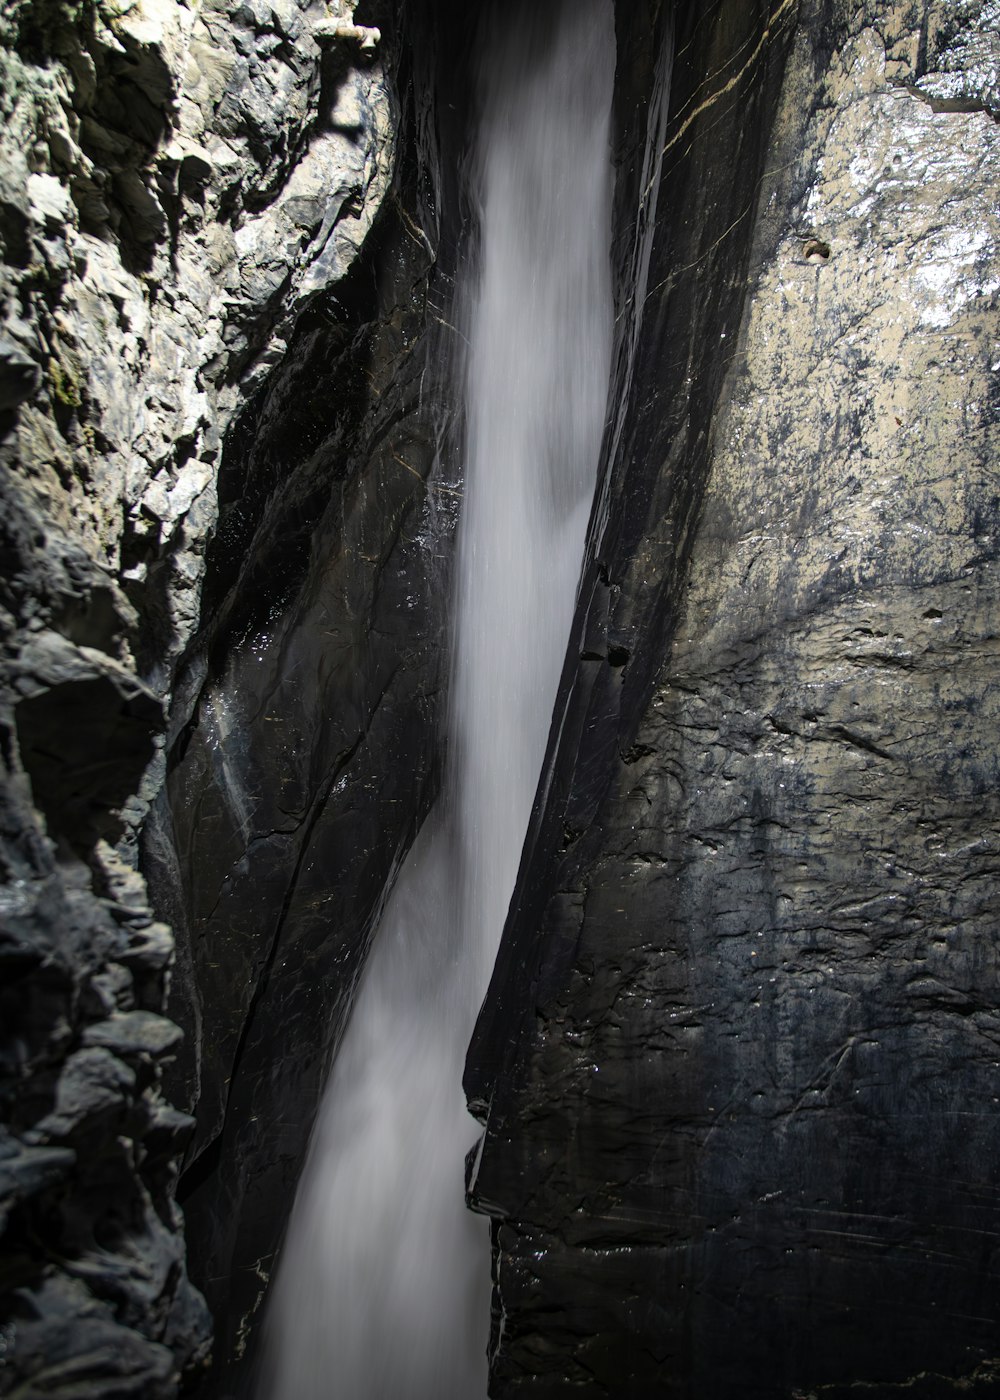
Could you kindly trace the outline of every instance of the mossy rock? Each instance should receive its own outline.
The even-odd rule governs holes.
[[[58,404],[76,410],[80,408],[83,402],[82,373],[80,365],[75,356],[66,355],[64,359],[50,358],[48,366],[50,386],[53,397]]]

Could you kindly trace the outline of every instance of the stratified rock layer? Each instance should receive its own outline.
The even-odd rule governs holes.
[[[996,974],[998,617],[997,409],[1000,145],[995,6],[923,4],[803,5],[769,152],[751,168],[734,129],[767,122],[767,80],[726,120],[732,75],[780,44],[781,16],[720,7],[679,36],[673,114],[659,148],[696,168],[713,145],[700,245],[670,262],[694,213],[666,169],[643,308],[624,431],[612,437],[604,507],[579,615],[580,665],[569,678],[547,809],[540,814],[495,979],[470,1056],[468,1088],[487,1125],[471,1184],[473,1200],[497,1218],[493,1395],[679,1396],[697,1400],[999,1393],[1000,988]],[[751,295],[739,322],[704,288],[740,260],[738,223],[755,219]],[[691,96],[676,92],[712,25],[725,55]],[[708,451],[700,477],[684,444],[699,434]]]

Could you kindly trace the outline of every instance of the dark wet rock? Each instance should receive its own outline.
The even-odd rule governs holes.
[[[0,413],[12,409],[29,397],[35,390],[39,376],[36,363],[7,336],[0,336]]]
[[[30,777],[35,805],[44,813],[50,833],[64,837],[81,850],[121,831],[118,813],[137,788],[154,751],[154,740],[163,723],[162,705],[130,670],[91,648],[78,648],[56,633],[47,632],[32,640],[23,654],[21,671],[13,678],[18,696],[15,712],[21,759]]]
[[[29,1377],[33,1392],[61,1400],[168,1400],[176,1394],[173,1356],[167,1347],[150,1343],[101,1309],[81,1284],[48,1279],[32,1299],[19,1299],[4,1324],[4,1359],[8,1369],[15,1351],[19,1369]]]
[[[93,869],[67,851],[60,858],[32,821],[24,777],[6,770],[0,788],[0,853],[12,876],[2,893],[5,963],[0,999],[0,1101],[6,1126],[0,1159],[0,1191],[5,1222],[0,1300],[5,1386],[9,1391],[77,1396],[176,1394],[180,1372],[199,1365],[207,1343],[208,1320],[203,1302],[186,1279],[181,1221],[173,1200],[183,1136],[182,1124],[166,1117],[156,1093],[160,1060],[181,1033],[173,1023],[153,1012],[115,1009],[131,1000],[132,976],[116,957],[128,948],[137,911],[96,895]]]
[[[228,441],[219,483],[220,527],[208,556],[203,622],[178,681],[165,796],[145,834],[145,863],[162,912],[180,934],[171,1010],[191,1032],[171,1087],[197,1118],[179,1196],[191,1225],[192,1267],[219,1319],[216,1390],[234,1385],[228,1368],[244,1366],[297,1181],[315,1109],[391,879],[436,792],[441,695],[447,667],[446,572],[461,483],[455,478],[450,288],[457,229],[437,224],[439,141],[461,142],[460,127],[439,138],[416,124],[431,78],[429,50],[420,74],[405,91],[400,163],[389,202],[353,272],[301,318],[286,359],[252,403]],[[382,21],[382,51],[400,42],[390,15]],[[438,20],[421,33],[429,49]]]
[[[732,6],[717,31],[744,74],[713,60],[705,88],[686,87],[701,40],[681,41],[671,121],[662,176],[635,356],[613,436],[590,573],[585,579],[549,806],[538,815],[493,986],[470,1055],[467,1084],[487,1131],[470,1167],[472,1200],[495,1217],[496,1320],[492,1359],[495,1396],[785,1397],[997,1394],[996,1208],[998,988],[991,955],[996,884],[996,661],[995,375],[997,126],[978,101],[950,106],[910,90],[985,92],[992,74],[967,65],[991,43],[981,7],[802,5],[779,104],[784,12]],[[771,48],[772,68],[728,120],[724,101]],[[719,151],[732,153],[754,142],[720,188]]]
[[[171,1162],[186,1148],[196,1123],[192,1116],[181,1112],[166,1102],[153,1100],[146,1094],[143,1105],[146,1116],[140,1132],[145,1162]]]
[[[4,1131],[0,1137],[0,1229],[12,1209],[33,1197],[64,1182],[76,1160],[76,1153],[67,1149],[24,1145]]]
[[[89,978],[81,1003],[81,1009],[90,1017],[102,1018],[114,1016],[121,1012],[130,1012],[134,1010],[134,985],[132,976],[128,969],[116,960],[108,963],[104,969]]]

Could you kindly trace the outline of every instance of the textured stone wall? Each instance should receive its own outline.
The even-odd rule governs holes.
[[[562,744],[470,1063],[468,1086],[487,1123],[471,1195],[495,1217],[496,1318],[492,1394],[806,1398],[1000,1393],[997,1299],[1000,993],[997,975],[997,409],[1000,146],[996,6],[928,3],[802,6],[769,149],[753,177],[755,198],[732,214],[755,224],[743,318],[676,314],[685,282],[721,274],[712,227],[682,264],[652,263],[674,294],[639,321],[642,395],[610,453],[606,515],[579,620],[581,663],[568,681]],[[722,115],[730,73],[763,50],[716,5],[702,18],[733,46],[687,108],[675,98],[664,150],[701,102],[682,162],[712,143],[715,178],[746,179],[744,159]],[[659,187],[662,247],[690,216],[668,169]],[[683,403],[681,438],[643,440],[641,425]],[[692,421],[706,439],[708,474],[693,482],[683,444]],[[727,374],[708,407],[698,399],[705,343]],[[739,245],[720,219],[729,260]]]
[[[487,1124],[471,1195],[496,1217],[495,1395],[685,1396],[695,1400],[997,1393],[997,1063],[995,730],[998,22],[993,0],[628,2],[620,4],[615,265],[620,315],[605,467],[549,773],[496,977],[469,1060],[469,1095]],[[188,1277],[176,1195],[182,1161],[197,1272],[221,1321],[217,1370],[203,1389],[217,1400],[248,1353],[314,1106],[387,884],[435,790],[447,555],[460,490],[447,385],[469,6],[327,6],[296,0],[15,0],[0,17],[0,540],[0,1231],[0,1392],[166,1400],[204,1373],[211,1321]],[[134,866],[140,827],[159,918]]]
[[[5,11],[3,207],[5,335],[2,357],[5,409],[19,405],[12,457],[26,500],[113,576],[143,616],[144,663],[153,680],[169,679],[163,662],[183,646],[197,617],[206,531],[213,521],[220,445],[235,409],[281,356],[294,314],[316,290],[345,273],[369,228],[392,170],[392,108],[378,62],[361,55],[356,40],[338,36],[338,11],[304,3],[187,5],[161,0],[118,5],[25,0]]]
[[[162,778],[163,699],[198,618],[207,544],[215,530],[222,445],[233,416],[281,358],[293,324],[319,288],[343,276],[367,236],[393,171],[394,106],[377,53],[346,7],[285,3],[94,3],[84,0],[14,0],[0,17],[0,537],[0,777],[0,969],[0,1224],[3,1254],[0,1312],[0,1393],[167,1398],[204,1363],[212,1330],[203,1301],[187,1280],[181,1218],[173,1199],[181,1155],[195,1125],[163,1092],[163,1070],[180,1051],[182,1030],[163,1014],[175,953],[171,929],[154,917],[134,860],[137,827]]]

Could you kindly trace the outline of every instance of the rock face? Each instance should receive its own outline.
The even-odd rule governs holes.
[[[747,1399],[1000,1393],[997,1333],[998,988],[992,934],[996,887],[997,342],[999,14],[993,0],[621,1],[619,12],[615,269],[620,317],[604,470],[544,791],[491,992],[469,1058],[468,1089],[486,1132],[469,1184],[474,1204],[495,1217],[494,1395]],[[435,793],[447,634],[442,606],[462,475],[450,383],[470,6],[420,1],[329,7],[304,0],[13,0],[0,17],[0,535],[0,967],[0,1229],[3,1239],[0,1393],[171,1400],[183,1382],[218,1400],[241,1382],[319,1092],[390,880]],[[210,1316],[188,1275],[178,1198],[189,1215],[192,1274],[217,1315],[216,1368],[205,1382]],[[140,841],[157,913],[134,865]]]
[[[134,863],[137,827],[163,776],[164,699],[199,615],[207,543],[215,528],[222,443],[234,416],[281,358],[293,325],[319,289],[342,278],[368,235],[393,173],[394,104],[371,35],[344,6],[149,0],[123,5],[15,0],[0,17],[0,300],[0,474],[3,575],[0,585],[0,849],[3,861],[0,1195],[4,1253],[0,1392],[60,1396],[171,1397],[207,1357],[211,1321],[188,1277],[174,1186],[195,1121],[164,1097],[163,1071],[178,1054],[182,1030],[163,1014],[175,949],[171,929],[155,918]]]
[[[679,12],[671,113],[661,134],[653,100],[642,177],[634,129],[624,148],[637,240],[618,244],[625,316],[604,493],[577,620],[578,663],[567,679],[548,806],[538,816],[490,996],[470,1054],[467,1087],[487,1126],[470,1184],[473,1203],[495,1217],[494,1396],[824,1397],[1000,1393],[997,1294],[1000,993],[994,957],[997,862],[997,518],[998,50],[995,6],[926,4],[802,4],[779,95],[794,7],[717,6],[707,19]],[[637,52],[623,14],[623,51]]]
[[[463,24],[450,33],[444,9],[411,5],[405,32],[391,12],[377,15],[386,61],[403,56],[397,169],[388,197],[355,268],[301,314],[281,365],[249,402],[226,444],[219,481],[219,526],[207,555],[202,618],[177,675],[164,794],[145,832],[145,862],[160,911],[175,925],[180,947],[171,1011],[191,1032],[171,1086],[178,1101],[192,1106],[197,1121],[179,1193],[189,1224],[193,1275],[203,1288],[219,1326],[212,1397],[241,1385],[252,1359],[248,1349],[287,1220],[317,1104],[391,880],[437,790],[441,692],[447,672],[447,564],[461,490],[454,458],[454,330],[449,309],[459,206],[450,189],[463,131],[459,118],[431,120],[440,88],[461,105]]]
[[[356,40],[341,38],[325,11],[289,0],[242,5],[225,0],[196,9],[168,0],[145,0],[125,7],[19,0],[5,17],[3,221],[6,330],[0,353],[5,411],[21,404],[14,433],[32,504],[113,573],[143,615],[143,662],[161,685],[197,618],[205,536],[213,520],[220,444],[233,413],[280,355],[294,314],[318,288],[344,274],[367,233],[392,169],[392,105],[377,64],[358,68]],[[90,632],[112,623],[83,608]]]

